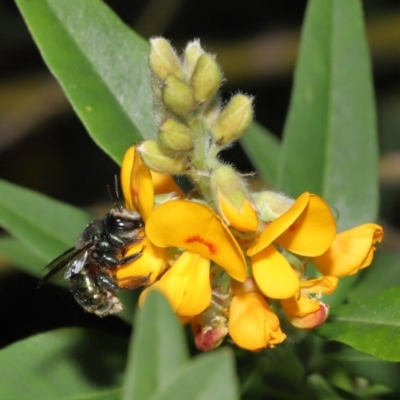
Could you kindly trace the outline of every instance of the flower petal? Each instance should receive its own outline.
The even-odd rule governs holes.
[[[307,191],[300,196],[286,212],[267,225],[266,229],[262,233],[255,244],[248,249],[247,255],[252,256],[264,249],[268,246],[287,230],[301,214],[307,206],[310,198],[310,195]]]
[[[143,248],[143,253],[139,258],[128,264],[121,266],[117,269],[115,274],[117,279],[121,280],[137,276],[149,276],[150,279],[149,284],[153,283],[157,278],[165,263],[166,252],[166,248],[160,248],[151,243],[146,236],[142,241],[132,246],[127,252],[124,257],[140,252]]]
[[[258,227],[258,219],[256,211],[253,208],[251,204],[247,199],[243,199],[242,205],[240,210],[238,209],[231,203],[222,195],[218,195],[218,199],[220,211],[227,222],[234,228],[242,232],[255,232]]]
[[[130,188],[132,200],[136,210],[139,212],[145,223],[154,207],[154,188],[150,170],[144,165],[140,156],[135,147],[133,164],[130,179]]]
[[[308,297],[303,295],[299,297],[296,295],[286,299],[280,301],[281,304],[285,313],[289,317],[297,317],[301,318],[307,315],[311,314],[319,310],[320,305],[319,301]]]
[[[170,175],[157,172],[151,170],[151,174],[154,188],[154,194],[176,193],[180,197],[184,197],[185,195],[178,185],[176,184],[174,180]]]
[[[301,195],[290,208],[287,212],[271,222],[260,236],[256,244],[249,249],[248,254],[250,257],[260,251],[274,241],[295,254],[307,256],[316,256],[321,254],[326,251],[334,239],[336,232],[336,224],[330,209],[323,199],[316,195],[306,192]]]
[[[267,347],[271,347],[284,341],[287,336],[281,331],[278,317],[274,314],[265,300],[259,293],[243,293],[235,296],[231,302],[229,320],[229,333],[232,339],[238,346],[248,350],[257,351]]]
[[[338,282],[338,278],[331,276],[324,276],[317,278],[304,281],[300,281],[300,288],[308,293],[317,293],[330,294],[334,292],[337,286]]]
[[[156,284],[157,289],[161,291],[168,299],[175,312],[182,316],[195,316],[205,310],[211,304],[211,287],[209,277],[210,261],[197,254],[185,250],[169,270],[168,270]]]
[[[375,248],[374,244],[381,241],[383,237],[383,230],[381,226],[374,224],[365,224],[349,230],[339,233],[330,247],[324,254],[312,260],[320,272],[325,275],[340,277],[351,275],[357,272],[359,269],[367,267],[372,261]]]
[[[251,257],[253,274],[257,284],[263,293],[268,297],[274,299],[285,299],[290,297],[299,291],[300,286],[298,277],[286,259],[277,251],[275,247],[271,245],[254,256]]]
[[[133,200],[132,198],[130,184],[131,186],[130,180],[133,164],[134,154],[135,150],[133,146],[126,151],[123,159],[121,167],[121,171],[120,175],[122,190],[126,205],[126,208],[137,211],[133,204]]]
[[[198,254],[207,259],[212,260],[225,269],[227,273],[237,280],[243,282],[246,277],[246,265],[244,257],[240,247],[227,227],[219,217],[208,207],[196,202],[185,200],[172,200],[164,203],[154,209],[149,218],[146,224],[146,233],[150,240],[156,245],[160,247],[181,247]]]

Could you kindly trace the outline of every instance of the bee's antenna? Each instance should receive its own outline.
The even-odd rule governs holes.
[[[110,187],[111,186],[107,184],[107,189],[110,197],[114,202],[115,205],[119,210],[121,212],[123,211],[123,207],[121,203],[121,200],[119,195],[118,184],[118,179],[117,175],[114,175],[114,194],[111,190]],[[115,193],[115,197],[114,195]]]

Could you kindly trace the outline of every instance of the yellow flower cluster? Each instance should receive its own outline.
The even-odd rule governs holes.
[[[329,207],[320,196],[306,192],[294,200],[273,191],[252,193],[241,176],[232,167],[219,162],[218,153],[245,132],[253,119],[252,98],[241,94],[234,96],[223,108],[217,93],[223,76],[213,56],[205,52],[197,41],[188,44],[181,60],[165,39],[158,38],[151,41],[150,65],[153,75],[153,85],[159,130],[157,140],[150,140],[128,150],[122,163],[121,180],[127,208],[138,211],[144,219],[146,236],[143,241],[129,249],[127,256],[144,248],[142,256],[129,265],[122,266],[116,272],[116,280],[140,276],[150,276],[150,285],[141,294],[141,303],[149,290],[157,289],[165,295],[183,323],[191,323],[197,348],[207,351],[218,346],[227,334],[241,348],[255,351],[281,343],[287,337],[281,328],[281,318],[286,318],[296,328],[310,329],[322,324],[328,316],[328,307],[319,300],[321,294],[333,293],[338,283],[338,278],[353,274],[371,264],[376,243],[381,241],[384,232],[378,224],[366,224],[338,234],[335,220]],[[186,196],[174,182],[170,174],[186,175],[194,185],[194,190]],[[312,263],[320,273],[317,277],[308,280],[307,263]]]

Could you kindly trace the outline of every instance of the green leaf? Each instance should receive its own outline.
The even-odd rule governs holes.
[[[5,258],[12,265],[17,267],[23,271],[34,276],[38,276],[43,274],[42,270],[45,265],[46,261],[39,257],[25,246],[16,240],[12,238],[8,237],[0,237],[0,252],[1,256]]]
[[[343,230],[360,223],[369,222],[376,219],[378,199],[378,163],[376,119],[370,60],[363,22],[362,4],[360,0],[311,0],[308,5],[301,38],[299,57],[296,68],[290,108],[285,126],[281,154],[278,182],[279,189],[295,197],[306,190],[321,195],[338,213],[338,229]]]
[[[280,149],[280,142],[274,135],[259,124],[254,122],[247,133],[241,138],[240,142],[245,152],[263,180],[271,187],[275,187],[277,176]]]
[[[40,51],[46,64],[58,80],[76,112],[96,143],[116,161],[120,162],[126,149],[142,137],[150,137],[155,133],[150,82],[150,74],[147,61],[149,44],[121,22],[118,18],[103,2],[96,0],[42,0],[38,1],[15,0]]]
[[[235,374],[233,353],[228,349],[220,349],[207,354],[200,355],[176,373],[174,377],[168,381],[166,386],[160,387],[159,391],[149,398],[152,400],[168,400],[172,399],[177,400],[203,400],[207,399],[230,400],[239,399],[239,392]]]
[[[400,361],[400,287],[396,287],[372,297],[358,302],[345,305],[332,309],[329,319],[319,328],[314,332],[327,339],[342,342],[364,352],[389,361]]]
[[[0,225],[19,241],[24,246],[35,254],[38,258],[49,261],[67,249],[73,246],[75,241],[82,232],[91,218],[89,214],[72,206],[65,204],[33,191],[18,186],[5,181],[0,180]]]
[[[183,330],[178,321],[176,316],[172,311],[167,301],[160,293],[154,291],[149,293],[143,308],[138,311],[135,324],[136,330],[131,341],[127,368],[125,374],[123,399],[146,400],[162,386],[164,386],[176,369],[184,364],[188,357]]]
[[[116,398],[115,392],[120,385],[127,347],[127,341],[123,338],[98,331],[73,328],[52,331],[37,335],[13,344],[0,351],[0,374],[1,378],[0,393],[0,399],[9,400],[39,399],[43,400],[66,399],[81,399],[96,398],[111,399]]]
[[[370,383],[375,385],[380,384],[395,390],[400,390],[400,383],[398,378],[400,373],[400,364],[381,360],[368,354],[363,353],[349,347],[345,347],[340,349],[335,349],[334,353],[326,355],[325,356],[328,371],[334,370],[338,367],[349,375],[352,376],[361,376],[367,379]]]
[[[320,375],[316,373],[312,373],[307,379],[307,384],[312,387],[313,390],[317,399],[332,400],[342,400],[342,397],[338,394],[334,390],[325,379],[325,378]]]

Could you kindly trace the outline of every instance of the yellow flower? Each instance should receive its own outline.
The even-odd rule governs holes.
[[[300,291],[295,295],[288,299],[280,300],[280,302],[286,315],[291,323],[298,328],[307,329],[315,328],[323,323],[328,316],[329,307],[322,303],[316,298],[310,296],[310,294],[331,294],[336,289],[338,282],[338,278],[330,276],[325,276],[314,279],[300,281]]]
[[[246,277],[246,264],[243,252],[230,231],[221,218],[214,213],[210,208],[202,204],[187,200],[173,200],[164,203],[154,209],[146,223],[146,235],[153,244],[162,248],[180,248],[185,250],[173,264],[169,270],[153,286],[164,293],[177,313],[182,316],[194,316],[205,310],[211,302],[210,265],[211,261],[222,267],[230,276],[239,281],[244,281]]]
[[[253,292],[241,293],[234,296],[230,305],[229,322],[228,328],[230,336],[237,345],[242,348],[254,351],[258,351],[266,347],[273,347],[285,340],[286,336],[281,330],[279,320],[266,301],[261,294]]]
[[[152,174],[148,168],[143,163],[140,157],[136,152],[135,148],[131,146],[126,153],[123,160],[121,170],[121,180],[122,188],[127,208],[139,212],[145,222],[154,208],[154,197],[155,193],[166,193],[162,190],[170,190],[178,193],[182,193],[170,176],[156,173]],[[119,267],[116,272],[116,280],[123,281],[136,276],[149,276],[150,280],[149,283],[153,283],[162,271],[166,263],[166,249],[155,246],[145,235],[142,241],[130,247],[125,256],[128,256],[144,249],[141,257],[129,264]],[[157,185],[153,182],[156,181]]]
[[[260,289],[267,297],[275,299],[287,299],[295,295],[300,289],[299,276],[279,250],[279,248],[283,248],[297,255],[310,257],[322,255],[329,247],[335,238],[336,226],[333,216],[327,204],[318,196],[306,192],[301,195],[286,212],[267,225],[254,244],[249,247],[247,253],[251,260],[253,275]]]
[[[375,249],[375,243],[381,242],[383,235],[383,228],[377,224],[369,223],[345,231],[338,234],[329,249],[321,255],[312,259],[313,262],[321,273],[332,276],[341,277],[355,274],[358,270],[369,266],[372,262]]]

